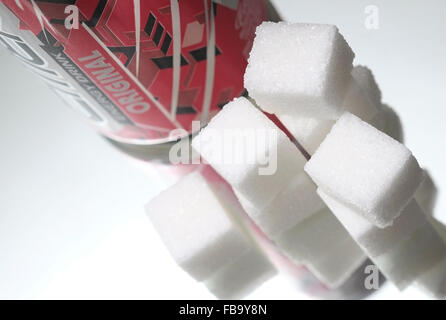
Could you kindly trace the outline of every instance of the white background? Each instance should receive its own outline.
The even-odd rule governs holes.
[[[144,215],[143,204],[173,181],[166,173],[150,165],[134,161],[118,151],[88,127],[39,80],[0,47],[0,294],[0,298],[187,298],[213,298],[201,284],[197,284],[175,265]],[[324,1],[273,0],[285,20],[300,22],[336,23],[356,54],[355,63],[364,64],[372,69],[382,90],[384,101],[397,110],[404,125],[407,145],[415,154],[423,166],[429,169],[440,189],[437,214],[445,214],[446,202],[443,192],[446,187],[445,119],[446,95],[444,75],[446,68],[446,4],[440,0]],[[285,277],[279,276],[266,283],[247,298],[282,299],[308,298]],[[371,298],[408,299],[425,297],[412,287],[401,294],[389,283]],[[378,6],[380,15],[380,30],[368,30],[364,27],[365,7],[372,4]]]

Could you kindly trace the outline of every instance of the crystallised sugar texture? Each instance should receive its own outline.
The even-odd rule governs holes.
[[[275,23],[271,22],[265,22],[257,27],[255,39],[244,78],[245,86],[249,94],[261,108],[270,113],[293,113],[303,115],[335,119],[342,113],[344,97],[350,82],[354,54],[335,25],[290,23],[284,22]]]

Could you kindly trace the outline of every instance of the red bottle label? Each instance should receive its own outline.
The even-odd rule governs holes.
[[[39,74],[50,82],[43,69],[52,76],[57,73],[51,86],[89,117],[102,133],[112,138],[126,142],[148,144],[169,141],[176,137],[192,132],[192,121],[199,120],[205,123],[227,102],[243,94],[243,77],[256,26],[267,18],[266,6],[263,0],[195,0],[191,1],[155,0],[51,0],[1,0],[0,15],[7,9],[15,16],[19,34],[12,34],[0,29],[0,40],[26,63],[42,60],[44,65],[30,65],[33,69],[40,68]],[[67,28],[67,17],[76,10],[80,25]],[[25,33],[33,34],[36,40],[31,43]]]

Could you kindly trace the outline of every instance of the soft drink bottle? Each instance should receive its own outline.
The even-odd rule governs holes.
[[[158,157],[166,154],[167,143],[190,134],[201,127],[231,99],[244,94],[243,77],[254,36],[256,26],[268,19],[277,20],[278,16],[269,2],[261,0],[62,0],[0,0],[0,42],[45,82],[74,109],[80,112],[94,128],[126,151],[145,157]],[[198,120],[199,126],[191,125]]]

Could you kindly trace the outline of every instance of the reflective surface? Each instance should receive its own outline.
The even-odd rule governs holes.
[[[196,283],[175,265],[152,228],[144,213],[143,206],[157,193],[175,181],[175,175],[162,166],[133,159],[127,156],[89,128],[76,113],[68,109],[44,84],[0,47],[0,253],[0,298],[213,298],[201,284]],[[409,5],[404,1],[373,1],[380,9],[380,29],[372,31],[364,27],[364,9],[369,1],[311,1],[279,0],[276,3],[284,18],[291,21],[336,23],[357,55],[356,63],[366,64],[372,69],[383,92],[383,100],[397,110],[402,119],[407,145],[430,172],[439,188],[437,214],[445,212],[446,203],[443,191],[446,187],[446,155],[442,144],[445,137],[446,95],[444,76],[446,50],[444,13],[446,6],[442,1],[414,1]],[[279,276],[268,282],[247,298],[282,299],[310,298],[295,288],[295,283],[285,276]],[[389,283],[371,298],[426,298],[413,287],[401,293]]]

